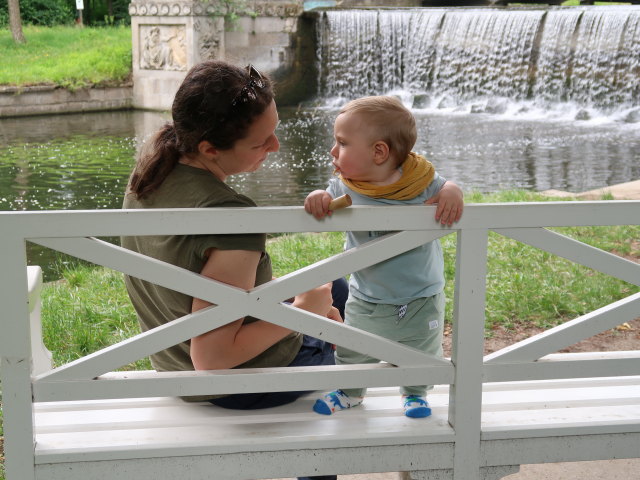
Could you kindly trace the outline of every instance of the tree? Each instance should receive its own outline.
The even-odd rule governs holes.
[[[8,0],[8,8],[9,14],[10,28],[13,38],[16,43],[27,43],[25,38],[22,30],[22,26],[19,3],[19,0]]]

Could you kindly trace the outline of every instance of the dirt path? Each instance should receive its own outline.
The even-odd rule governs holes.
[[[615,351],[640,350],[640,317],[632,321],[584,340],[560,351],[559,353],[580,352]],[[500,326],[493,330],[491,338],[485,338],[484,354],[488,354],[528,338],[546,330],[534,326],[518,325],[512,329],[507,329]],[[445,331],[444,348],[446,357],[450,357],[451,351],[451,332],[448,326]]]

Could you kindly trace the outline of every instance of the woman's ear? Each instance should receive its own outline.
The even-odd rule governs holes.
[[[202,140],[198,145],[198,150],[199,154],[203,155],[209,158],[213,158],[217,155],[218,151],[210,142]]]
[[[378,141],[374,143],[373,147],[374,161],[377,165],[381,165],[389,159],[390,155],[389,147],[387,143],[383,141]]]

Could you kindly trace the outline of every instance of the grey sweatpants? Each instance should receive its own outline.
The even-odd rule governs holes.
[[[444,293],[440,293],[430,297],[417,299],[405,306],[370,303],[350,295],[347,301],[345,311],[345,323],[349,325],[417,349],[431,355],[442,357],[443,353],[442,343],[443,339],[445,299]],[[379,363],[379,359],[338,346],[335,357],[337,365],[354,364]],[[431,384],[419,386],[400,386],[400,392],[404,395],[425,395],[427,390],[432,388]],[[364,396],[367,388],[341,388],[348,396]]]

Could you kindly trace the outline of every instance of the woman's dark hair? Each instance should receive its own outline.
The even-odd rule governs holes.
[[[167,123],[150,139],[149,144],[141,153],[129,181],[129,191],[142,198],[155,191],[171,172],[182,156],[197,153],[200,141],[208,141],[217,149],[224,150],[232,148],[237,141],[245,137],[254,119],[263,113],[271,103],[274,97],[272,85],[269,79],[250,66],[242,68],[220,61],[206,61],[195,66],[190,70],[176,93],[172,107],[172,115],[173,123]]]

